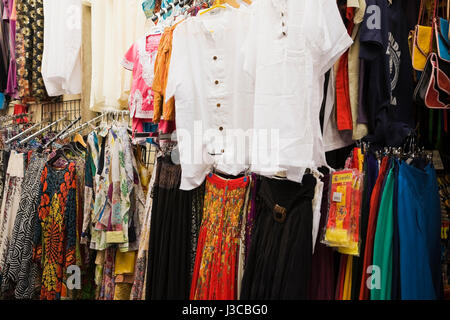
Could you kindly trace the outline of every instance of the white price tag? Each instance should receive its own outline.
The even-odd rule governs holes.
[[[333,201],[336,202],[341,202],[342,200],[342,193],[338,192],[334,192],[333,195]]]

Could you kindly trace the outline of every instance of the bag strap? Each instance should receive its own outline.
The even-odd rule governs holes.
[[[446,9],[447,14],[446,15],[447,21],[450,21],[450,0],[447,0]]]
[[[436,23],[436,15],[438,4],[438,0],[434,0],[433,5],[433,11],[432,22],[431,24],[432,28],[430,40],[430,44],[429,48],[431,53],[433,49],[433,42]]]
[[[421,21],[423,21],[424,11],[425,11],[424,8],[424,1],[426,0],[421,0],[420,3],[420,7],[419,12],[417,25],[420,25]]]

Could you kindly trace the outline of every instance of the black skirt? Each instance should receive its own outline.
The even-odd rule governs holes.
[[[312,175],[305,175],[301,184],[285,180],[262,178],[257,201],[256,225],[253,235],[250,249],[243,276],[240,299],[244,300],[255,299],[265,300],[300,299],[308,299],[308,282],[311,272],[312,244],[312,202],[316,181]]]
[[[181,167],[172,163],[169,156],[158,159],[155,182],[152,192],[153,197],[147,269],[146,300],[182,300],[189,299],[191,271],[193,231],[192,220],[193,191],[183,191],[179,189],[181,174]]]

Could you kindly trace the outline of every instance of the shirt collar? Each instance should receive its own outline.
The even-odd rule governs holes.
[[[273,7],[279,11],[280,12],[286,12],[287,10],[287,0],[271,0]]]

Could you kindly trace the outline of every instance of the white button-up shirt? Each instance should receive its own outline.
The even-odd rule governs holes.
[[[277,138],[278,142],[263,144],[257,142],[261,135],[253,136],[252,171],[271,176],[280,171],[287,171],[287,179],[300,182],[305,168],[312,168],[326,164],[319,117],[323,93],[324,75],[352,43],[344,25],[335,1],[325,0],[259,0],[251,6],[251,20],[244,49],[245,59],[245,70],[255,81],[254,129],[255,134],[262,130],[269,130]],[[265,159],[255,154],[267,154],[271,158]]]
[[[254,90],[252,78],[242,70],[244,62],[241,48],[243,47],[250,16],[247,8],[234,9],[229,6],[225,9],[218,9],[185,21],[178,25],[173,34],[172,54],[169,69],[166,98],[175,97],[176,105],[176,115],[177,137],[182,171],[181,190],[190,190],[200,185],[214,165],[218,171],[232,175],[238,175],[249,167],[250,144],[246,136],[253,123],[253,104]]]

